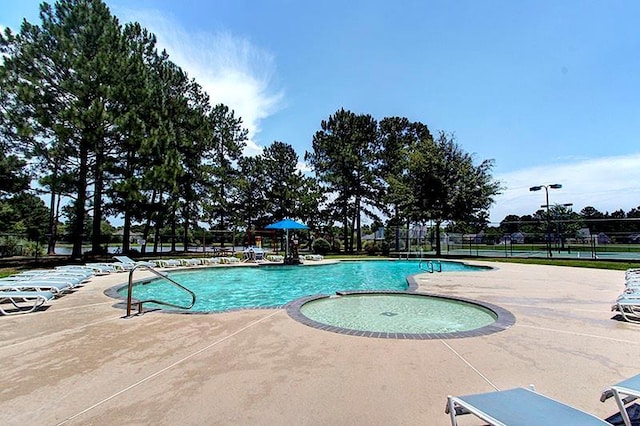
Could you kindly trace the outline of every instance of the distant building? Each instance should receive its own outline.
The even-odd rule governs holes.
[[[525,241],[525,237],[524,233],[520,232],[515,232],[515,233],[504,235],[501,237],[499,243],[502,244],[508,243],[515,244],[523,244]]]
[[[579,242],[584,243],[589,242],[591,238],[591,236],[589,228],[580,228],[576,233],[576,238]]]
[[[520,232],[515,232],[510,235],[511,241],[512,243],[517,244],[523,244],[525,241],[525,237],[524,233]]]
[[[607,244],[611,243],[611,238],[602,232],[597,235],[597,243],[600,244]]]
[[[463,241],[467,243],[471,243],[478,244],[483,243],[484,239],[484,232],[480,231],[482,232],[475,234],[464,234],[463,237]]]

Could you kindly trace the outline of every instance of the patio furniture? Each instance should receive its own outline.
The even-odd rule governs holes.
[[[611,424],[590,414],[526,388],[516,388],[508,390],[469,395],[458,397],[449,396],[445,412],[450,414],[452,426],[457,426],[457,415],[472,414],[493,426],[526,426],[557,425],[570,426],[609,425]]]
[[[640,323],[640,294],[636,293],[630,294],[623,294],[619,296],[615,303],[610,310],[619,312],[623,319],[628,322],[635,323]]]
[[[11,290],[7,291],[0,291],[0,313],[3,315],[11,315],[29,313],[34,311],[48,301],[54,298],[54,294],[47,291],[20,291]],[[1,305],[9,303],[13,306],[13,309],[8,310]]]
[[[627,410],[627,405],[640,397],[640,374],[616,384],[604,390],[600,399],[602,403],[613,396],[618,406],[618,408],[626,426],[633,426]]]

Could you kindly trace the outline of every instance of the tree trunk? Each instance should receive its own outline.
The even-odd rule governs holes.
[[[348,220],[346,202],[343,205],[342,209],[343,227],[343,231],[344,249],[345,253],[348,252],[349,248],[348,226]]]
[[[88,151],[87,142],[83,139],[80,143],[79,155],[80,159],[80,166],[78,172],[77,191],[77,196],[74,208],[75,217],[72,225],[71,240],[73,245],[71,258],[75,260],[82,260],[82,247],[84,232],[85,209],[87,185],[88,165]]]
[[[183,218],[184,222],[183,231],[183,252],[186,253],[188,252],[188,241],[189,219],[190,221],[189,213],[190,215],[189,206],[189,200],[185,200],[185,206],[183,212]]]
[[[221,184],[220,189],[220,203],[222,208],[220,209],[219,214],[220,230],[225,231],[225,217],[224,206],[226,205],[226,201],[225,196],[226,198],[225,186]],[[221,233],[221,242],[220,247],[223,248],[225,247],[225,233]],[[251,224],[249,221],[249,225],[247,229],[251,229]]]
[[[436,257],[440,257],[441,255],[441,249],[440,230],[440,226],[441,222],[442,221],[438,220],[435,222],[436,226]]]
[[[55,251],[56,225],[56,202],[57,194],[53,189],[51,192],[50,208],[49,221],[49,231],[47,253],[49,255],[54,255]]]
[[[410,237],[410,219],[407,219],[407,224],[405,242],[405,251],[407,252],[407,256],[408,258],[408,253],[410,253],[410,242],[411,244]]]
[[[145,225],[143,229],[143,236],[142,238],[146,241],[148,241],[148,238],[151,227],[151,221],[154,211],[150,211],[150,212],[147,216],[147,220],[145,221]],[[157,194],[155,188],[152,193],[150,204],[151,203],[152,206],[155,202],[155,198]],[[146,244],[141,247],[141,254],[144,255],[146,251]],[[154,242],[154,254],[155,252],[155,247],[157,246],[157,242]]]
[[[394,223],[395,227],[395,233],[394,238],[395,236],[395,251],[398,252],[400,251],[400,235],[399,228],[400,222],[398,219],[398,208],[396,204],[395,207],[395,219],[393,223]]]
[[[351,219],[350,234],[350,240],[349,253],[354,253],[354,233],[356,229],[356,217],[355,212]]]
[[[103,180],[103,165],[104,155],[101,147],[96,153],[95,178],[94,188],[93,205],[92,239],[92,253],[97,255],[101,250],[102,237],[101,234],[102,210],[102,199],[104,183]]]
[[[171,234],[172,232],[171,239],[171,252],[175,252],[176,250],[176,244],[175,240],[176,232],[176,219],[175,210],[174,208],[173,216],[171,220]]]
[[[356,227],[356,249],[358,254],[360,254],[362,250],[361,227],[361,222],[360,205],[361,201],[359,195],[356,200],[356,222],[357,220]]]
[[[127,254],[130,250],[131,228],[131,214],[128,208],[124,215],[123,234],[122,241],[123,253]]]
[[[164,212],[157,214],[154,223],[154,234],[155,232],[154,241],[154,254],[158,252],[158,244],[160,244],[162,250],[162,230],[164,223],[164,219],[165,215]],[[159,194],[159,205],[163,205],[163,194],[161,191]]]

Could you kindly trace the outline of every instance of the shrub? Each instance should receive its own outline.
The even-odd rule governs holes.
[[[367,241],[363,246],[364,251],[370,256],[375,255],[378,249],[378,248],[375,242],[369,241]]]
[[[390,245],[387,241],[383,241],[381,244],[381,252],[383,256],[389,256],[390,252]]]
[[[326,240],[322,238],[317,238],[313,243],[312,250],[314,254],[326,255],[331,250],[331,246],[329,242]]]
[[[43,247],[39,245],[39,243],[32,241],[23,241],[22,244],[22,255],[25,256],[30,256],[30,257],[43,255],[44,254]]]

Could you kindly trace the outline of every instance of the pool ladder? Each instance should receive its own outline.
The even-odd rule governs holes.
[[[431,273],[438,272],[442,272],[442,265],[440,261],[438,260],[434,262],[435,261],[429,260],[421,260],[419,264],[419,268],[424,271]],[[435,265],[437,265],[437,269],[436,267]]]
[[[191,309],[194,305],[196,301],[196,296],[194,292],[172,279],[168,277],[166,273],[161,272],[147,265],[136,265],[130,270],[128,282],[127,305],[126,319],[131,317],[132,304],[136,304],[138,307],[138,314],[143,313],[143,304],[149,302],[180,309]],[[148,270],[159,277],[168,281],[173,285],[189,293],[191,297],[191,302],[188,306],[184,306],[154,299],[140,300],[133,301],[132,297],[133,283],[133,278],[134,272],[139,268],[143,268]]]

